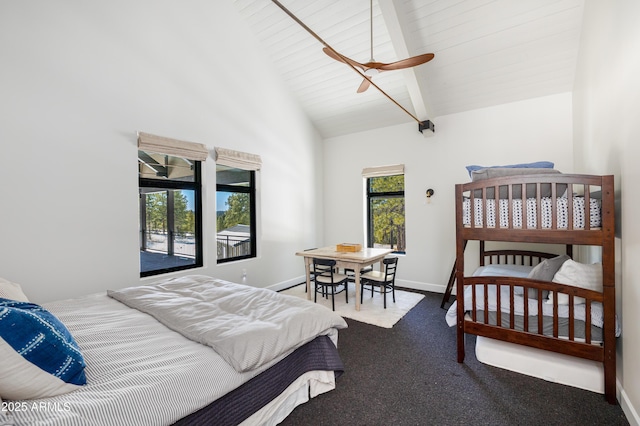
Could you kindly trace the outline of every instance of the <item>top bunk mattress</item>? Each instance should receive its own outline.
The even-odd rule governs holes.
[[[493,228],[497,227],[506,228],[551,229],[553,225],[553,198],[544,196],[540,200],[540,214],[538,215],[538,203],[537,198],[526,198],[525,206],[526,212],[523,208],[523,199],[499,199],[497,209],[495,199],[488,199],[474,198],[474,227],[483,227],[486,219],[486,227]],[[588,212],[585,210],[585,197],[573,197],[572,220],[572,229],[585,229],[588,213],[589,228],[594,229],[601,227],[601,215],[600,200],[590,198]],[[555,200],[556,204],[555,215],[557,229],[567,229],[569,224],[569,202],[567,197],[560,197]],[[463,202],[463,226],[471,227],[471,200],[467,197]],[[538,226],[538,216],[540,217],[540,226]],[[522,225],[526,218],[526,226]]]
[[[499,238],[504,241],[528,240],[537,242],[560,243],[570,237],[573,244],[600,245],[613,236],[615,222],[614,217],[614,197],[613,176],[566,174],[525,174],[527,169],[523,169],[522,174],[489,178],[456,185],[456,207],[457,227],[465,238],[476,239],[489,239],[495,235],[487,232],[500,231]],[[580,231],[569,235],[569,231]],[[544,233],[530,232],[544,230]]]

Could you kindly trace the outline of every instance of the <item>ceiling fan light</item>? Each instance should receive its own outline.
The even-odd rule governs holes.
[[[371,77],[372,77],[378,74],[379,72],[379,70],[375,68],[368,68],[364,73],[366,76]]]

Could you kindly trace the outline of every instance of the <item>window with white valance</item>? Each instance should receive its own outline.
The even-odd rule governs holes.
[[[216,171],[216,225],[217,263],[229,262],[256,257],[257,253],[257,242],[256,223],[257,219],[256,184],[257,172],[261,167],[261,159],[258,155],[216,147],[215,151]]]
[[[199,267],[203,267],[202,226],[202,201],[201,162],[206,160],[209,154],[205,145],[139,132],[138,140],[139,204],[140,273],[143,277]]]

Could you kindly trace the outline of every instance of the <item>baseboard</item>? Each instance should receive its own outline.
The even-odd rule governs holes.
[[[436,284],[397,279],[396,282],[396,286],[405,288],[418,290],[431,292],[444,294],[445,290],[446,290],[446,286],[441,284]]]
[[[304,282],[306,281],[306,279],[305,275],[301,275],[301,276],[277,283],[267,287],[265,287],[275,291],[280,291],[294,286]]]
[[[622,387],[619,381],[617,381],[618,396],[618,400],[630,426],[640,426],[640,417],[638,414],[638,412],[632,404],[623,388]]]

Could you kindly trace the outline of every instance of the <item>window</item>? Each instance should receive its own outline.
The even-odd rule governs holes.
[[[391,248],[396,253],[405,253],[406,248],[405,229],[405,210],[403,166],[366,169],[362,173],[366,180],[367,214],[367,247]],[[402,174],[393,174],[399,171],[398,167],[401,167]]]
[[[215,148],[216,158],[216,197],[217,215],[216,219],[217,263],[223,263],[257,256],[256,209],[256,175],[261,166],[261,158],[257,155],[221,148]]]
[[[145,136],[157,143],[166,139],[140,133],[138,157],[139,168],[140,252],[140,273],[142,277],[203,266],[202,254],[201,161],[191,159],[181,156],[164,154],[143,149]],[[163,147],[153,146],[154,151],[163,150]],[[181,141],[169,140],[175,143]]]

